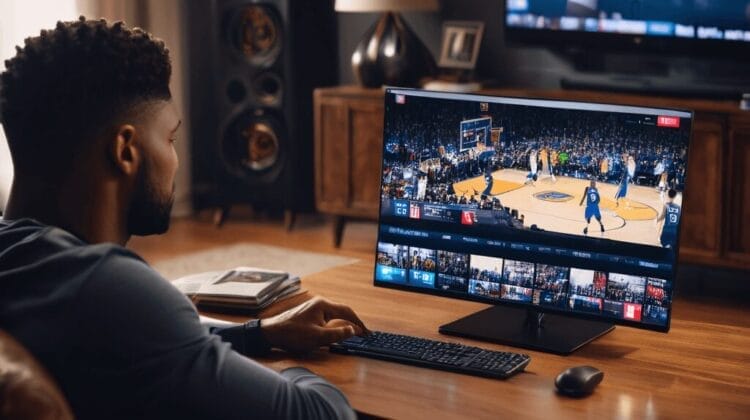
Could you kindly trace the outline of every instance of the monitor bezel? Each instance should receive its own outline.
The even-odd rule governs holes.
[[[683,225],[683,212],[680,218],[675,249],[675,257],[670,278],[672,289],[667,317],[667,324],[663,325],[620,319],[603,315],[597,315],[557,309],[551,307],[482,297],[464,293],[445,291],[434,288],[430,289],[377,280],[377,260],[373,265],[373,286],[463,300],[494,305],[507,305],[512,307],[535,310],[540,313],[546,313],[596,321],[609,322],[613,324],[659,332],[666,333],[670,330],[674,303],[674,294],[676,286],[676,275],[679,262],[679,253],[681,238],[681,229]],[[694,112],[690,110],[673,108],[659,108],[598,102],[552,99],[544,99],[524,97],[444,92],[419,89],[384,86],[383,141],[379,156],[380,160],[378,218],[378,230],[374,253],[377,258],[378,245],[381,241],[382,209],[383,202],[382,191],[385,139],[387,124],[386,106],[390,95],[401,90],[407,94],[417,92],[437,95],[437,99],[453,99],[445,96],[457,96],[459,100],[469,100],[473,99],[479,102],[482,98],[532,101],[536,103],[563,103],[612,106],[617,107],[627,107],[636,110],[669,111],[689,114],[690,130],[686,160],[690,155],[689,151],[693,140],[693,130]],[[686,197],[687,187],[682,193],[683,210]],[[685,185],[687,186],[689,174],[686,168],[685,177]]]

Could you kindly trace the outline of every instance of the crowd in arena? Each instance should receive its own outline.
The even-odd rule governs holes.
[[[468,255],[466,254],[438,251],[438,273],[445,274],[452,276],[458,276],[462,277],[466,275],[468,264]]]
[[[502,273],[497,271],[475,268],[471,268],[471,279],[495,283],[500,283],[502,279]]]
[[[642,303],[644,299],[644,284],[638,284],[626,282],[617,282],[610,279],[607,286],[606,299],[624,302],[637,303]]]
[[[547,290],[557,293],[563,293],[567,292],[568,279],[567,278],[567,269],[563,267],[559,267],[551,265],[541,264],[537,264],[536,269],[536,275],[535,288]]]
[[[681,141],[682,132],[651,128],[638,124],[624,124],[616,119],[610,119],[603,125],[591,120],[595,116],[584,114],[575,118],[559,123],[530,125],[516,119],[502,143],[500,162],[502,166],[526,170],[529,168],[528,155],[532,149],[548,151],[553,170],[558,175],[589,179],[595,178],[602,182],[619,183],[625,174],[627,157],[632,155],[636,164],[634,176],[631,181],[640,185],[657,186],[661,172],[667,172],[669,185],[682,190],[685,175],[687,144]],[[539,168],[546,166],[548,162],[540,162]]]
[[[513,261],[507,260],[505,266],[503,283],[527,288],[533,288],[534,264],[532,263],[517,261]]]
[[[408,247],[401,245],[381,244],[378,245],[377,259],[377,263],[386,266],[404,269],[408,268],[408,264],[407,253]]]

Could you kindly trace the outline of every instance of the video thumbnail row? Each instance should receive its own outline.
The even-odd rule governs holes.
[[[656,278],[529,262],[479,255],[452,252],[383,242],[379,242],[377,247],[376,280],[416,287],[435,289],[456,293],[465,293],[486,298],[518,302],[564,310],[596,314],[632,321],[666,325],[672,294],[671,281]]]

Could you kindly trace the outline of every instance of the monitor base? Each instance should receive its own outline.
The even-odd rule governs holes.
[[[443,334],[472,338],[557,354],[566,355],[571,353],[586,344],[614,329],[614,325],[608,322],[584,320],[560,315],[546,314],[529,309],[501,306],[493,306],[486,309],[441,326],[438,331]]]

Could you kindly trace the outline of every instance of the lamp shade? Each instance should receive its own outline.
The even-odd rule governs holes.
[[[390,11],[394,12],[411,11],[435,11],[439,10],[438,0],[336,0],[335,5],[335,10],[339,12],[385,12]]]

